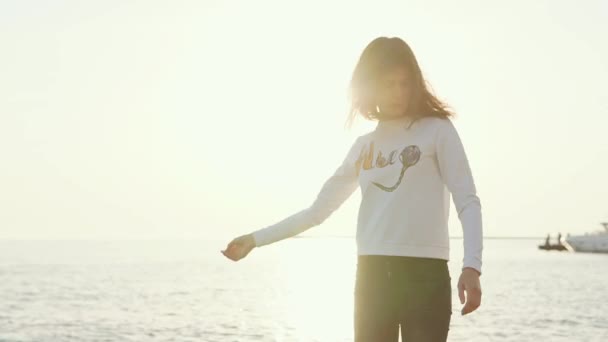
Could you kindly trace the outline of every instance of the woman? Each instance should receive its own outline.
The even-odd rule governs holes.
[[[451,279],[448,268],[449,252],[448,219],[451,193],[462,226],[464,239],[464,259],[457,287],[463,315],[476,310],[481,302],[482,227],[481,206],[462,142],[450,118],[453,114],[428,90],[416,58],[407,43],[398,38],[381,37],[372,41],[364,50],[353,73],[351,84],[351,109],[348,119],[349,124],[359,115],[378,122],[374,131],[358,137],[341,164],[324,184],[317,197],[310,207],[292,215],[277,223],[234,239],[222,253],[235,262],[248,255],[251,250],[298,234],[323,222],[360,186],[362,197],[358,215],[356,240],[358,257],[354,294],[354,333],[356,342],[397,341],[400,327],[402,341],[443,341],[447,339],[451,315]]]

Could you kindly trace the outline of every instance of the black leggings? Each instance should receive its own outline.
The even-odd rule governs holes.
[[[451,316],[451,279],[446,260],[431,258],[373,255],[358,256],[355,286],[354,322],[355,342],[397,342],[400,325],[402,342],[444,342],[447,338]]]

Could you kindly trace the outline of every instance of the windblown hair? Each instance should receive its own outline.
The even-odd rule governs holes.
[[[423,76],[415,55],[409,45],[401,39],[396,37],[379,37],[370,42],[362,53],[352,75],[350,83],[350,108],[346,124],[350,128],[357,115],[361,116],[368,120],[382,120],[383,116],[378,107],[375,97],[380,77],[394,68],[402,66],[406,68],[410,78],[410,99],[406,114],[413,119],[412,124],[418,119],[429,116],[444,118],[455,116],[446,104],[437,99],[430,90]]]

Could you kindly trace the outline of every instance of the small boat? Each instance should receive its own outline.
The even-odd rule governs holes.
[[[563,251],[567,250],[566,246],[565,246],[562,244],[540,244],[542,245],[538,245],[538,249],[545,250],[552,250]]]
[[[604,228],[604,231],[596,231],[583,234],[585,235],[568,236],[564,239],[563,244],[569,251],[576,252],[603,253],[608,253],[608,222],[601,223]]]
[[[556,240],[558,242],[554,244],[550,243],[551,239],[550,235],[547,236],[545,240],[544,244],[542,244],[538,245],[538,249],[543,250],[552,251],[550,250],[565,251],[568,249],[563,245],[561,237],[561,233],[559,233]]]

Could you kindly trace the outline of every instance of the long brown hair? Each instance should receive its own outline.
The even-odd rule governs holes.
[[[363,51],[355,68],[350,83],[350,108],[346,124],[350,128],[357,115],[361,115],[368,120],[381,120],[381,114],[378,110],[374,96],[378,79],[381,75],[395,67],[404,66],[411,78],[410,99],[406,115],[412,118],[412,123],[421,118],[429,116],[444,118],[455,116],[446,104],[436,98],[429,89],[413,51],[407,43],[398,37],[378,37],[369,43]]]

